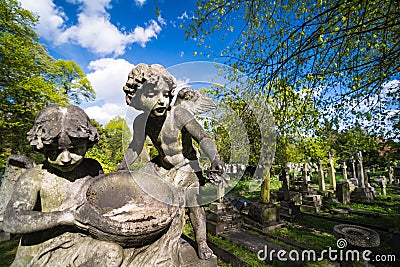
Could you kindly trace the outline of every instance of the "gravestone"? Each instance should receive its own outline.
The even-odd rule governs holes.
[[[337,184],[336,192],[336,196],[339,202],[345,205],[348,205],[350,202],[350,182],[346,180]]]
[[[357,170],[358,178],[358,185],[355,189],[351,194],[351,201],[358,202],[363,202],[369,200],[373,200],[375,197],[375,190],[368,183],[366,186],[365,181],[364,172],[362,159],[362,155],[361,151],[357,153],[358,168],[358,172]]]
[[[225,200],[217,202],[214,202],[209,205],[209,210],[207,213],[207,232],[215,236],[219,236],[222,233],[228,231],[236,230],[240,228],[240,219],[239,213],[234,207],[230,201]]]
[[[356,169],[355,160],[353,156],[351,156],[350,159],[351,164],[352,168],[352,178],[357,179]]]
[[[342,164],[342,169],[343,179],[346,180],[348,179],[347,170],[347,166],[345,160]]]
[[[335,175],[334,160],[330,152],[328,152],[328,174],[330,182],[330,185],[331,189],[335,190],[336,188],[336,179]]]
[[[386,176],[380,176],[380,180],[379,183],[381,190],[382,195],[385,196],[386,196],[386,192],[387,180],[385,177]]]
[[[319,189],[321,192],[325,191],[325,179],[323,167],[322,160],[319,160],[318,176],[319,184]]]
[[[304,211],[317,213],[321,211],[322,204],[321,195],[313,194],[314,195],[309,195],[303,196],[302,203],[303,204],[299,207]]]

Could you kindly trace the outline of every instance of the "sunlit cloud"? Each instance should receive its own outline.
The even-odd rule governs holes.
[[[151,20],[143,26],[137,25],[134,29],[128,30],[119,28],[110,21],[110,14],[106,11],[112,8],[111,0],[101,0],[97,1],[87,0],[69,0],[68,2],[77,5],[78,12],[76,25],[67,26],[68,18],[61,8],[57,7],[52,0],[20,0],[23,8],[28,9],[39,16],[39,21],[37,29],[40,36],[57,45],[68,43],[75,44],[87,49],[93,53],[102,56],[111,55],[116,57],[125,53],[127,46],[136,43],[143,47],[154,38],[155,39],[162,30],[161,26],[166,24],[165,20],[160,16],[155,20]],[[146,2],[145,0],[136,1],[142,5]]]

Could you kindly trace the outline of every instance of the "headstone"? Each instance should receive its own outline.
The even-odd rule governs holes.
[[[356,169],[355,160],[353,156],[351,156],[350,159],[352,166],[352,178],[358,179],[357,178]]]
[[[364,188],[365,186],[365,181],[364,174],[362,153],[360,150],[357,154],[357,158],[358,164],[357,163],[358,168],[357,171],[358,177],[357,177],[359,182],[358,185],[360,188]]]
[[[323,167],[322,160],[319,160],[318,176],[319,182],[319,190],[323,192],[324,190],[325,192],[325,185],[324,172]]]
[[[385,177],[386,176],[381,176],[380,183],[379,183],[381,188],[381,192],[383,196],[386,196],[386,192],[387,180]]]
[[[389,180],[389,184],[392,184],[393,182],[394,170],[392,166],[389,166],[388,175]]]
[[[328,168],[328,172],[330,181],[330,185],[333,190],[337,189],[336,188],[335,167],[334,169],[334,160],[330,152],[328,152],[328,161],[329,165]]]
[[[350,202],[350,184],[347,180],[337,184],[336,192],[336,196],[339,202],[345,205],[348,205]]]
[[[258,227],[262,228],[264,230],[272,230],[278,228],[282,226],[279,222],[279,217],[278,208],[276,204],[270,203],[252,203],[249,208],[249,212],[248,217],[245,217],[245,222],[249,223],[254,224]]]
[[[288,168],[289,167],[286,166],[282,167],[282,172],[281,176],[282,182],[282,188],[284,197],[284,201],[290,201],[289,180]]]
[[[321,195],[320,195],[314,194],[316,195],[311,195],[303,196],[302,205],[300,206],[304,211],[317,213],[321,211],[322,202],[321,199]]]
[[[346,180],[348,179],[347,170],[347,166],[345,160],[342,165],[342,169],[343,179]]]
[[[233,206],[230,201],[222,201],[218,202],[214,202],[210,204],[209,209],[207,213],[207,232],[211,233],[212,235],[217,236],[226,231],[234,230],[239,229],[240,225],[239,214]]]

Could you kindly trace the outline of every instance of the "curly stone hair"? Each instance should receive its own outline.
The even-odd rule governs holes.
[[[132,98],[134,98],[137,91],[141,89],[144,84],[153,84],[153,85],[157,84],[160,79],[162,79],[167,83],[171,93],[171,98],[172,98],[174,90],[177,86],[175,78],[161,65],[157,64],[148,65],[143,63],[141,63],[134,67],[128,75],[128,79],[126,83],[123,87],[123,91],[125,92],[126,96],[126,101],[127,105],[131,105]]]
[[[31,145],[37,150],[41,151],[45,145],[50,145],[62,136],[67,135],[72,138],[86,139],[88,141],[87,146],[89,148],[99,141],[99,135],[95,127],[91,125],[90,120],[86,113],[80,108],[76,106],[63,107],[56,105],[52,105],[40,111],[36,118],[33,127],[27,134],[27,138]]]

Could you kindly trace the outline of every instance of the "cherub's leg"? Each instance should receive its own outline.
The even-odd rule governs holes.
[[[198,247],[198,254],[201,259],[209,259],[213,255],[213,251],[208,247],[206,240],[206,218],[204,209],[200,206],[196,206],[194,207],[190,207],[189,210],[189,214],[190,218],[194,231],[196,240]]]

